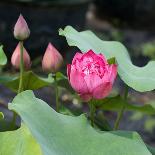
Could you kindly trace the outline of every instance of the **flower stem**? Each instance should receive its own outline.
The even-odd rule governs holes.
[[[19,42],[20,46],[20,79],[19,83],[18,94],[23,91],[23,78],[24,68],[23,53],[23,41],[21,41]],[[11,125],[11,129],[14,129],[16,125],[16,120],[17,116],[18,116],[16,112],[13,111],[13,117]]]
[[[20,79],[19,84],[18,93],[22,92],[23,90],[23,79],[24,67],[23,54],[23,41],[18,42],[20,43]]]
[[[125,103],[127,99],[128,93],[128,87],[126,84],[125,88],[124,97],[123,97],[125,102],[124,102],[120,111],[118,114],[114,127],[114,130],[117,130],[119,126],[121,120],[123,116],[123,114],[125,110],[125,105],[126,107]]]
[[[92,100],[89,102],[90,114],[91,124],[93,128],[94,126],[94,119],[95,111],[95,107]]]
[[[59,112],[60,110],[59,96],[58,87],[56,76],[57,75],[54,75],[54,79],[55,89],[56,103],[56,111]]]

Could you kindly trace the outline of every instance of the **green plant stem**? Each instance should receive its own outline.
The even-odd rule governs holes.
[[[119,126],[121,120],[123,116],[123,114],[125,110],[125,103],[123,103],[122,108],[118,114],[114,127],[114,130],[117,130]],[[127,100],[128,92],[128,86],[125,86],[124,99],[125,102]]]
[[[95,107],[93,103],[93,101],[92,99],[89,103],[90,113],[90,118],[92,127],[94,127],[94,119],[95,111]]]
[[[22,92],[23,90],[23,80],[24,66],[23,53],[23,41],[20,41],[20,79],[19,84],[18,93]]]
[[[21,41],[19,42],[20,46],[20,78],[18,92],[19,93],[23,91],[23,79],[24,67],[23,52],[23,41]],[[11,125],[11,128],[14,129],[16,125],[16,120],[17,116],[18,116],[16,112],[13,111],[13,117]]]
[[[55,90],[56,104],[56,111],[59,112],[60,110],[59,96],[58,87],[56,76],[55,74],[54,77]]]

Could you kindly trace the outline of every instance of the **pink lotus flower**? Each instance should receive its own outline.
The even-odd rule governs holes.
[[[11,60],[12,65],[17,69],[21,68],[20,67],[20,44],[18,44],[12,55]],[[23,55],[24,67],[27,71],[31,66],[31,62],[30,57],[28,53],[24,47],[23,51]]]
[[[51,72],[55,73],[55,72],[59,70],[63,62],[63,58],[56,48],[50,43],[49,43],[47,48],[43,57],[42,63],[42,67],[44,71]]]
[[[26,22],[22,15],[20,15],[15,25],[14,30],[14,37],[19,40],[21,41],[25,40],[29,37],[30,33],[30,31]]]
[[[117,66],[118,65],[114,64],[109,65],[105,58],[102,54],[96,54],[91,50],[89,50],[89,51],[83,54],[81,53],[76,53],[72,61],[72,64],[67,65],[67,72],[70,83],[72,87],[81,97],[84,101],[88,101],[92,99],[101,99],[106,97],[107,96],[108,96],[112,89],[112,86],[116,77],[117,73]]]

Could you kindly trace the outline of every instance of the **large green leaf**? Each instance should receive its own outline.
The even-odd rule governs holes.
[[[153,103],[153,101],[147,104],[141,105],[130,104],[126,101],[124,100],[119,96],[114,96],[116,97],[112,97],[106,98],[102,100],[98,100],[94,101],[94,104],[97,104],[95,105],[105,110],[115,111],[119,111],[125,104],[125,109],[128,110],[133,111],[137,111],[147,114],[151,115],[155,114],[155,100]]]
[[[3,46],[0,46],[0,65],[2,66],[6,64],[7,62],[7,58],[3,50]]]
[[[132,64],[130,57],[127,50],[124,46],[124,45],[119,42],[113,41],[103,41],[98,38],[95,34],[90,31],[78,32],[70,26],[67,26],[64,30],[60,29],[59,34],[65,36],[69,45],[72,46],[76,46],[81,50],[84,52],[88,51],[90,49],[94,50],[97,53],[103,53],[106,57],[108,59],[112,57],[115,57],[118,64],[118,72],[122,80],[129,86],[138,91],[142,92],[149,91],[155,89],[155,61],[150,61],[146,66],[142,67],[138,67]]]
[[[69,116],[58,113],[51,108],[43,101],[35,97],[32,91],[26,91],[17,95],[11,104],[9,104],[9,108],[17,112],[21,117],[24,122],[30,130],[32,134],[37,141],[40,145],[42,149],[44,155],[72,155],[70,154],[77,155],[110,155],[151,155],[147,148],[144,144],[139,135],[135,132],[125,132],[121,131],[115,132],[101,132],[97,131],[91,127],[84,115],[77,117]]]
[[[0,132],[0,155],[42,155],[40,147],[36,141],[32,136],[31,134],[25,125],[21,125],[23,126],[19,129],[15,131]]]
[[[53,83],[54,80],[50,77],[46,78],[42,78],[38,76],[34,73],[31,71],[27,71],[29,72],[25,72],[23,76],[23,82],[24,80],[23,85],[24,89],[22,90],[29,90],[27,89],[35,90],[43,87],[48,86],[52,83]],[[13,91],[16,92],[18,92],[19,82],[19,76],[15,77],[10,77],[12,76],[8,77],[7,76],[5,77],[0,77],[0,82],[2,83]]]
[[[22,90],[36,90],[43,87],[49,86],[53,84],[54,84],[54,79],[50,73],[47,78],[43,78],[37,75],[31,71],[27,71],[29,72],[25,72],[23,76],[24,85],[24,89]],[[19,80],[19,76],[16,76],[16,77],[9,75],[11,76],[0,76],[0,83],[4,84],[6,86],[12,90],[12,91],[17,92],[18,92]],[[70,85],[66,76],[59,72],[57,74],[56,72],[56,77],[58,85],[59,86],[65,88],[71,92],[74,92]]]

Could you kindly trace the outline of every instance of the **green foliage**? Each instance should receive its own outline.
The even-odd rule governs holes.
[[[43,87],[52,85],[54,83],[54,79],[50,73],[47,78],[44,78],[40,77],[31,71],[27,71],[29,72],[25,72],[23,76],[23,82],[24,80],[23,87],[24,89],[22,90],[36,90]],[[17,92],[18,92],[19,82],[19,76],[13,77],[15,76],[1,76],[0,79],[0,83],[4,84],[4,85],[12,90],[12,91]],[[73,90],[70,85],[66,76],[65,76],[61,73],[60,72],[56,73],[56,75],[57,81],[59,86],[65,88],[70,91],[73,92]]]
[[[11,104],[9,104],[9,108],[17,112],[21,117],[23,121],[29,129],[33,136],[36,140],[40,146],[44,155],[62,155],[66,154],[83,155],[90,154],[88,155],[93,155],[95,154],[100,155],[104,154],[109,155],[121,155],[119,154],[126,155],[151,155],[147,148],[140,137],[136,132],[127,132],[123,131],[107,132],[101,132],[97,131],[91,127],[84,115],[77,117],[69,116],[60,114],[55,111],[51,108],[43,101],[35,97],[32,91],[26,91],[17,95]],[[8,149],[8,138],[3,138],[3,136],[0,136],[0,141],[3,142],[2,149],[0,149],[0,154],[12,155],[15,150],[10,147]],[[17,143],[19,144],[23,135],[24,136],[26,135],[20,133],[19,136],[16,135]],[[27,146],[28,142],[26,140],[26,143],[22,143],[22,148],[20,148],[20,151],[24,148],[30,146]],[[9,134],[9,132],[4,132],[6,133],[1,133],[1,135]],[[13,132],[15,133],[23,129],[20,129]],[[6,154],[5,151],[11,151]],[[19,146],[18,148],[16,144],[16,149],[19,149]],[[25,149],[28,151],[30,149]],[[36,146],[31,148],[38,147]],[[36,144],[34,144],[34,142],[32,146]]]
[[[99,111],[100,112],[97,112],[96,116],[95,114],[94,122],[97,127],[100,127],[98,128],[102,131],[109,131],[113,130],[108,121],[107,122],[107,118],[104,116],[103,112]]]
[[[153,155],[155,155],[155,148],[148,146],[147,147],[152,154]]]
[[[4,118],[4,116],[2,112],[0,112],[0,120]]]
[[[0,46],[0,66],[6,65],[7,62],[7,58],[3,50],[3,46]]]
[[[102,100],[98,100],[94,101],[94,105],[95,103],[97,107],[98,106],[103,109],[106,110],[115,111],[119,111],[123,106],[125,103],[125,108],[126,110],[135,111],[142,112],[142,113],[151,115],[155,114],[155,102],[151,102],[147,104],[141,105],[129,104],[128,102],[121,98],[121,96],[115,96],[117,97],[112,97],[106,98]]]
[[[25,125],[22,125],[20,129],[14,131],[0,132],[0,154],[3,155],[44,155],[41,152],[40,146],[38,144],[29,131]]]
[[[148,133],[153,133],[153,132],[155,128],[155,120],[154,115],[149,115],[146,117],[147,116],[144,117],[144,115],[143,113],[138,112],[134,112],[130,118],[130,119],[134,121],[138,121],[138,120],[143,119],[143,124],[144,122],[144,127],[145,131],[150,132]],[[144,119],[142,118],[145,118],[146,119]]]
[[[152,59],[155,60],[155,41],[153,41],[151,42],[145,43],[141,46],[142,52],[144,56],[147,56]]]
[[[38,76],[31,71],[27,72],[25,72],[23,76],[23,82],[24,80],[23,86],[23,90],[27,90],[29,89],[34,90],[50,85],[53,81],[54,80],[50,77],[46,78],[42,78]],[[2,79],[0,81],[9,88],[13,91],[16,92],[18,92],[19,82],[19,75],[18,77],[6,78],[5,77]],[[4,82],[3,80],[4,79]]]
[[[147,118],[149,119],[145,120],[144,126],[146,130],[146,131],[150,132],[154,132],[153,131],[155,127],[155,118]]]
[[[11,126],[10,121],[8,121],[4,119],[0,119],[0,132],[7,131],[13,130],[11,128]]]
[[[57,82],[59,86],[65,88],[72,93],[74,93],[74,91],[69,83],[68,78],[61,73],[62,72],[57,72],[56,75]]]
[[[64,30],[60,29],[59,34],[66,37],[67,41],[70,46],[77,46],[81,51],[85,52],[89,50],[90,49],[94,50],[97,53],[103,53],[106,57],[108,59],[112,57],[115,57],[118,64],[118,72],[121,78],[127,85],[136,90],[141,92],[150,91],[154,89],[155,89],[155,61],[150,61],[146,66],[142,67],[138,67],[132,64],[130,57],[127,50],[124,46],[124,45],[119,42],[113,41],[103,41],[98,38],[95,34],[90,31],[77,32],[77,31],[70,26],[67,26]]]
[[[113,57],[107,60],[108,62],[108,64],[116,64],[116,60],[115,57]]]
[[[144,114],[140,112],[135,111],[130,117],[130,120],[137,121],[143,118],[144,116]]]

